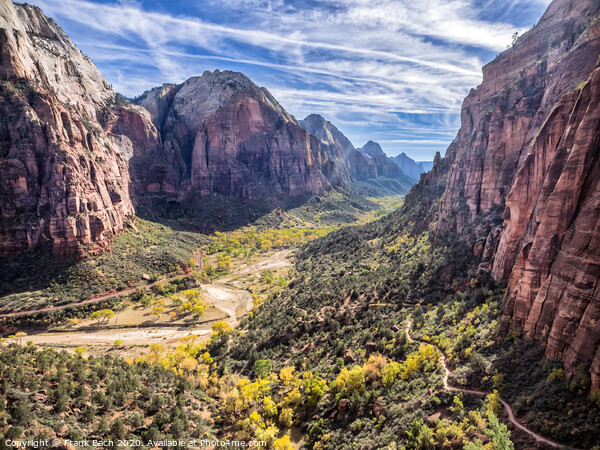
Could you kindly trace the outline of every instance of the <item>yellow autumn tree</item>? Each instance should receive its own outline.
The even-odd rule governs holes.
[[[292,444],[291,443],[290,438],[288,435],[284,435],[273,443],[273,448],[276,450],[294,450],[294,448]]]
[[[335,384],[336,390],[343,395],[349,395],[355,392],[363,392],[365,388],[365,377],[363,369],[361,366],[355,366],[348,370],[347,368],[343,368],[336,379]]]
[[[279,378],[285,387],[286,386],[290,386],[293,384],[294,380],[298,380],[297,379],[294,375],[295,368],[293,366],[289,366],[282,369],[279,374]]]
[[[155,362],[159,362],[161,356],[164,352],[166,350],[159,344],[155,343],[150,345],[150,354],[149,356],[151,361]]]
[[[233,329],[228,323],[223,321],[215,322],[212,326],[212,330],[215,334],[219,336],[225,334],[232,333]]]
[[[162,306],[155,306],[151,314],[154,316],[156,316],[157,320],[160,320],[160,316],[166,312],[165,308]]]

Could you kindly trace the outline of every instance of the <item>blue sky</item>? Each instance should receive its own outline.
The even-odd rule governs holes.
[[[209,0],[194,1],[173,0],[28,0],[56,20],[84,53],[91,57],[115,90],[131,97],[164,82],[181,82],[192,76],[214,69],[242,71],[261,86],[267,87],[290,113],[301,119],[311,113],[319,113],[332,122],[358,147],[371,139],[379,142],[388,154],[395,155],[403,151],[416,160],[430,160],[436,151],[444,152],[458,130],[461,103],[467,92],[481,82],[481,67],[509,45],[514,32],[524,33],[541,17],[550,0]]]

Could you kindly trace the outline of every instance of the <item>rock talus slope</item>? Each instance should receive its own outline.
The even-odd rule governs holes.
[[[92,62],[76,48],[63,31],[34,6],[13,4],[10,0],[0,0],[0,255],[23,250],[44,242],[51,242],[56,255],[76,254],[83,244],[104,244],[109,235],[122,229],[128,217],[135,213],[130,191],[127,158],[132,156],[138,147],[157,141],[156,130],[147,111],[116,104],[116,96]],[[136,122],[138,126],[133,132],[126,122]]]
[[[462,124],[456,140],[446,152],[450,165],[446,190],[440,207],[438,225],[441,229],[460,230],[481,213],[502,214],[503,225],[492,230],[486,241],[482,267],[490,270],[496,280],[508,282],[506,315],[528,335],[546,342],[547,356],[563,358],[568,374],[574,374],[580,365],[591,371],[593,387],[600,387],[600,135],[600,3],[594,0],[554,0],[536,27],[519,38],[515,45],[484,67],[482,84],[465,98],[462,110]]]

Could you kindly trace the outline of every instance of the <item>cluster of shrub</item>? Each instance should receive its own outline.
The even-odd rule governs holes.
[[[87,358],[51,349],[40,349],[31,344],[21,345],[16,343],[4,344],[0,355],[0,439],[35,440],[59,438],[77,441],[88,439],[112,439],[116,449],[120,438],[145,443],[150,440],[203,438],[215,436],[206,419],[200,414],[208,405],[205,392],[174,371],[143,361],[132,363],[120,358],[108,356]],[[141,444],[138,448],[150,448]]]

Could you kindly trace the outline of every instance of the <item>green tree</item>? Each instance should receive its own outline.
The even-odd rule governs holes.
[[[263,360],[257,360],[254,364],[254,372],[261,378],[267,378],[272,371],[273,367],[271,360],[267,359]]]
[[[281,425],[285,428],[290,428],[293,424],[293,412],[292,408],[286,407],[283,407],[279,416],[279,421]]]
[[[458,396],[454,396],[453,401],[453,405],[450,409],[452,412],[460,417],[462,417],[464,410],[463,402],[462,402],[460,397]]]
[[[303,376],[304,380],[304,390],[308,398],[309,403],[314,405],[318,402],[324,393],[327,387],[326,381],[317,376],[315,376],[309,372],[305,372]]]
[[[55,404],[55,410],[60,413],[60,412],[64,412],[67,410],[68,402],[69,398],[67,394],[62,394],[64,395],[59,396]]]
[[[362,367],[357,365],[348,370],[346,367],[342,369],[335,382],[335,387],[338,392],[345,396],[352,394],[354,392],[363,392],[365,389],[365,375]]]
[[[135,412],[130,416],[129,420],[129,424],[132,428],[136,429],[142,427],[144,424],[144,418],[139,412]]]
[[[548,376],[547,378],[547,382],[550,383],[556,381],[563,381],[565,377],[564,374],[564,369],[560,368],[554,368]]]
[[[501,392],[505,385],[504,381],[504,377],[502,373],[499,373],[496,369],[496,371],[492,378],[493,382],[493,388],[499,392]]]
[[[110,429],[111,436],[117,439],[124,439],[125,437],[125,428],[123,422],[118,418],[113,421],[113,422]]]
[[[500,423],[496,415],[492,412],[488,412],[488,417],[490,429],[485,431],[486,435],[487,435],[491,438],[494,450],[514,450],[514,445],[510,438],[510,432],[504,424]]]
[[[82,411],[82,417],[85,422],[91,423],[94,421],[95,417],[95,408],[92,406],[85,406]]]

